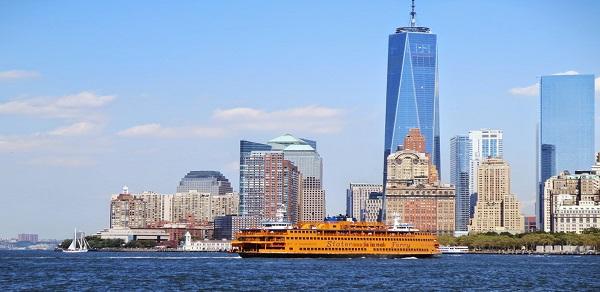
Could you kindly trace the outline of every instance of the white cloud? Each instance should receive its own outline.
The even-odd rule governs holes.
[[[29,165],[40,166],[45,166],[66,167],[76,168],[79,167],[86,167],[91,166],[97,164],[94,160],[84,157],[42,157],[38,158],[32,159],[25,163]]]
[[[115,99],[115,96],[109,95],[98,95],[85,91],[77,94],[60,97],[53,100],[47,100],[39,98],[26,99],[22,100],[16,100],[0,103],[0,114],[9,114],[61,118],[70,118],[80,116],[86,116],[91,108],[98,108],[103,106]]]
[[[508,92],[512,95],[531,96],[538,96],[539,92],[539,83],[535,83],[535,84],[528,86],[511,88]]]
[[[19,70],[10,70],[6,71],[0,71],[0,81],[7,80],[23,79],[30,78],[38,77],[40,75],[37,71]]]
[[[225,129],[195,126],[191,127],[164,127],[157,123],[151,123],[136,126],[123,130],[117,133],[119,136],[126,137],[145,137],[168,138],[204,137],[215,137],[222,136]]]
[[[343,110],[337,108],[333,108],[318,106],[306,106],[282,110],[272,111],[266,111],[249,108],[235,108],[223,110],[219,109],[214,112],[213,117],[217,121],[231,123],[228,128],[252,130],[264,130],[294,132],[321,133],[328,133],[339,132],[343,127]]]
[[[56,100],[55,105],[62,108],[94,108],[101,107],[105,105],[115,99],[115,96],[109,95],[100,96],[90,92],[85,91],[74,95],[63,96]]]
[[[78,136],[88,134],[96,129],[97,127],[96,125],[89,122],[80,122],[67,126],[58,128],[47,133],[53,136]]]
[[[551,75],[576,75],[580,74],[578,72],[573,70],[568,70],[570,71],[555,73]]]
[[[600,77],[597,77],[595,80],[595,88],[596,96],[599,97],[600,97]]]
[[[54,141],[49,141],[45,136],[37,134],[33,135],[23,136],[0,136],[0,152],[16,152],[31,151],[31,150],[51,145]]]
[[[218,109],[213,112],[212,119],[207,126],[175,127],[166,127],[156,123],[138,125],[118,132],[118,136],[129,137],[185,138],[190,137],[219,137],[236,132],[245,131],[259,131],[304,133],[321,134],[338,132],[342,130],[344,122],[343,117],[344,111],[340,109],[318,106],[307,106],[282,110],[270,111],[244,107],[227,109]]]

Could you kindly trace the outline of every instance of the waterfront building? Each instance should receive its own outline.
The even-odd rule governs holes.
[[[525,232],[536,232],[537,230],[537,224],[536,217],[534,216],[525,216],[524,219],[525,223],[524,224]]]
[[[472,197],[471,201],[476,204],[478,196],[477,195],[478,189],[477,191],[478,183],[477,185],[478,171],[479,167],[482,161],[489,158],[503,158],[503,131],[495,129],[482,129],[478,130],[469,131],[469,192]]]
[[[470,142],[468,136],[462,136],[458,135],[451,138],[450,143],[450,182],[456,187],[455,219],[457,232],[468,232],[468,225],[470,221],[470,210],[471,210],[469,185],[470,167]]]
[[[259,227],[262,221],[262,218],[258,216],[250,216],[244,215],[240,216],[236,215],[228,215],[224,216],[219,216],[215,218],[214,225],[214,233],[213,238],[218,240],[219,239],[235,239],[237,234],[241,229],[254,228]]]
[[[455,191],[454,186],[437,182],[429,183],[430,164],[428,155],[412,150],[401,150],[389,155],[387,165],[387,175],[385,191],[385,223],[391,226],[397,217],[401,222],[411,224],[421,231],[434,232],[438,234],[453,235],[455,230]]]
[[[385,129],[384,152],[384,181],[387,176],[387,157],[399,148],[403,140],[412,128],[418,128],[425,138],[425,152],[431,154],[432,162],[436,167],[437,171],[441,172],[438,86],[437,41],[437,35],[432,33],[429,28],[416,25],[414,6],[411,15],[410,26],[397,28],[395,33],[389,36],[387,78]]]
[[[379,204],[381,209],[381,202],[370,202],[368,207],[368,200],[378,200],[371,195],[377,194],[381,195],[383,191],[383,187],[382,184],[351,183],[346,191],[347,195],[347,208],[346,216],[353,218],[358,221],[367,221],[371,222],[372,218],[374,212],[380,213],[380,210],[376,211],[368,208],[373,208],[373,204]],[[368,216],[371,220],[367,220]],[[377,221],[378,214],[375,220]]]
[[[212,213],[210,207],[211,197],[209,193],[200,193],[195,190],[191,190],[185,193],[177,193],[173,195],[172,206],[172,215],[171,222],[196,222],[198,223],[211,221],[211,215]]]
[[[544,225],[548,220],[544,216],[544,184],[546,180],[564,170],[577,170],[588,169],[594,158],[595,116],[594,75],[552,75],[540,77],[540,114],[537,155],[538,194],[536,208],[539,227],[542,231],[548,229]]]
[[[130,194],[125,186],[120,194],[112,196],[110,204],[110,228],[142,228],[146,226],[146,203],[143,199]]]
[[[162,229],[152,228],[136,228],[136,229],[125,227],[120,227],[118,228],[110,228],[102,230],[96,233],[96,236],[98,236],[102,239],[122,239],[126,243],[135,240],[151,240],[159,242],[170,241],[169,235],[166,231]]]
[[[226,252],[231,250],[231,241],[227,240],[211,240],[207,239],[199,240],[192,240],[192,234],[188,232],[184,236],[184,241],[181,246],[180,250],[187,251],[192,251],[215,252]]]
[[[229,181],[220,171],[189,171],[181,180],[177,188],[177,193],[185,193],[194,190],[200,193],[207,193],[211,195],[221,195],[234,192]]]
[[[246,216],[261,216],[266,220],[275,220],[279,209],[284,210],[284,220],[290,221],[294,223],[301,221],[320,221],[325,217],[325,194],[322,184],[322,159],[316,150],[317,145],[316,141],[302,138],[297,138],[289,134],[285,134],[269,141],[265,144],[244,141],[240,141],[240,214]],[[284,172],[284,176],[277,175],[278,172]],[[268,179],[270,188],[265,188]],[[271,171],[273,175],[266,175]]]
[[[18,234],[17,237],[17,241],[22,242],[26,242],[37,243],[38,241],[38,234]]]
[[[571,232],[580,233],[586,229],[591,228],[600,228],[600,175],[594,173],[590,171],[576,171],[575,174],[571,174],[567,171],[563,171],[559,175],[550,177],[545,183],[544,192],[544,231],[549,232]]]
[[[429,183],[433,183],[439,180],[438,172],[436,166],[432,163],[431,156],[425,150],[425,139],[418,128],[413,128],[409,130],[407,135],[404,139],[404,144],[400,146],[398,150],[413,150],[419,153],[424,153],[428,157],[429,165],[429,173],[428,177]]]
[[[182,223],[207,224],[213,221],[215,216],[230,215],[234,215],[238,213],[239,207],[239,195],[236,193],[229,193],[221,195],[211,195],[208,193],[200,193],[194,189],[184,193],[168,194],[162,194],[151,192],[144,192],[140,194],[130,194],[126,186],[122,193],[117,195],[112,195],[110,206],[110,228],[145,228],[161,226],[168,223]]]
[[[292,224],[301,221],[322,221],[325,217],[325,193],[322,186],[322,177],[323,168],[322,159],[316,149],[316,141],[303,138],[297,138],[289,134],[285,134],[269,141],[268,144],[272,147],[273,151],[280,151],[284,154],[284,158],[292,163],[296,166],[301,176],[300,182],[301,186],[298,201],[293,203],[297,204],[297,217],[292,216],[291,220]]]
[[[245,193],[240,195],[240,214],[246,216],[257,216],[264,219],[273,221],[282,219],[286,221],[298,220],[299,216],[299,208],[298,204],[300,188],[299,184],[300,180],[300,174],[296,166],[289,161],[284,159],[284,152],[276,151],[271,151],[265,152],[253,151],[250,155],[244,158],[244,189]],[[281,214],[282,218],[277,217]]]
[[[599,151],[596,155],[596,162],[591,168],[591,172],[597,175],[600,175],[600,153]]]
[[[524,232],[524,218],[520,211],[520,203],[510,189],[510,168],[507,162],[499,158],[488,158],[479,164],[477,181],[478,199],[476,204],[474,217],[469,226],[469,233],[502,232],[508,232],[515,234]]]

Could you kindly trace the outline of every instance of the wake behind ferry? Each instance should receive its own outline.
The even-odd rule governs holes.
[[[380,222],[355,222],[347,220],[345,221],[306,222],[295,225],[282,222],[265,223],[261,228],[245,229],[237,234],[237,239],[232,242],[233,251],[245,258],[254,257],[337,257],[341,258],[362,257],[398,258],[407,257],[430,257],[439,254],[437,237],[433,234],[422,232],[406,224],[401,224],[397,222],[390,228]]]

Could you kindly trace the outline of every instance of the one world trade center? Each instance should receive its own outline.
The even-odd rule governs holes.
[[[429,154],[439,173],[441,173],[440,156],[439,110],[438,91],[437,38],[436,34],[431,33],[429,28],[416,25],[414,5],[413,1],[410,26],[397,28],[395,33],[389,36],[387,81],[386,104],[385,131],[384,162],[384,182],[387,175],[387,156],[396,151],[411,128],[418,128],[425,138],[426,150]]]

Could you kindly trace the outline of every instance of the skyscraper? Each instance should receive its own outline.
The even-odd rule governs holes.
[[[456,189],[456,202],[455,206],[456,220],[456,231],[463,232],[468,231],[468,227],[470,216],[470,195],[469,191],[470,159],[470,145],[468,136],[462,136],[458,135],[450,139],[450,176],[451,184],[455,185]]]
[[[441,173],[440,152],[439,113],[438,90],[437,43],[437,36],[431,33],[429,28],[416,26],[416,21],[413,1],[410,26],[397,28],[395,33],[389,36],[386,102],[385,137],[384,146],[384,181],[387,173],[387,157],[396,150],[411,128],[418,128],[426,140],[425,151],[431,154],[432,162]]]
[[[215,171],[189,171],[181,180],[177,188],[177,193],[185,193],[191,190],[195,190],[201,193],[208,193],[212,195],[221,195],[234,192],[229,181],[221,172]]]
[[[538,195],[536,207],[536,213],[540,230],[546,229],[544,225],[545,220],[543,209],[544,195],[543,188],[545,181],[552,176],[557,175],[559,171],[568,170],[572,171],[588,169],[594,160],[594,123],[594,75],[552,75],[550,76],[542,76],[540,82],[540,115],[538,145]]]
[[[469,193],[471,197],[470,204],[474,207],[477,201],[478,195],[478,183],[477,185],[478,170],[480,165],[485,159],[492,158],[503,158],[503,131],[494,129],[482,129],[478,130],[469,131]],[[472,211],[470,215],[473,216],[474,209],[471,208]]]
[[[320,221],[325,217],[325,193],[322,187],[322,159],[316,150],[317,142],[312,140],[296,138],[288,133],[270,140],[265,144],[244,141],[240,141],[240,210],[242,215],[257,216],[273,219],[273,208],[279,207],[271,203],[277,202],[285,207],[287,211],[285,219],[293,222],[300,221]],[[272,187],[278,184],[268,181],[274,178],[288,180],[282,183],[282,187],[287,186],[289,194],[278,198],[265,184],[269,183]],[[268,173],[277,166],[267,163],[268,157],[278,158],[277,170],[289,173],[290,177],[282,176],[278,172]],[[297,179],[293,178],[297,172]],[[282,192],[285,190],[278,187]]]
[[[520,211],[520,203],[510,189],[510,168],[507,162],[498,158],[490,158],[483,161],[479,166],[477,179],[478,191],[478,200],[475,209],[474,217],[469,227],[469,233],[498,232],[509,232],[514,234],[524,232],[524,218]]]

